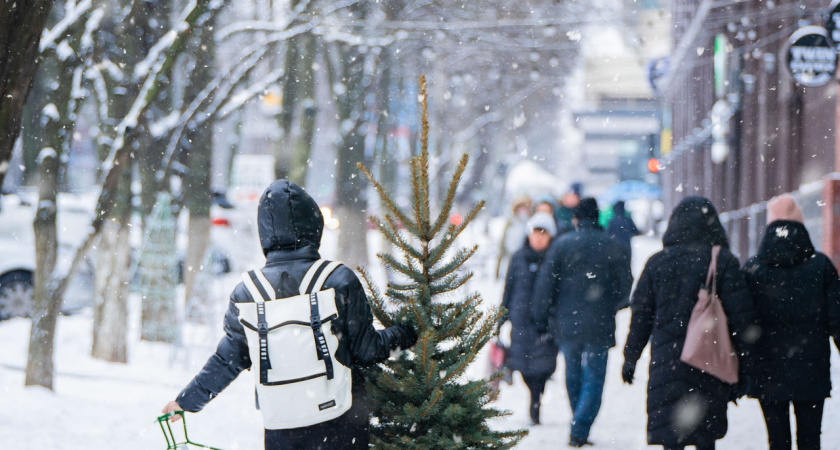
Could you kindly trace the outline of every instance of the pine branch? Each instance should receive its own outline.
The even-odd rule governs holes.
[[[448,229],[447,233],[444,238],[438,246],[435,252],[430,255],[430,264],[435,264],[442,258],[446,251],[458,237],[474,219],[477,214],[484,206],[484,202],[480,201],[467,216],[464,220],[461,225],[457,226],[451,225]]]
[[[420,282],[424,281],[422,277],[407,264],[404,264],[396,260],[392,255],[388,254],[379,254],[382,261],[387,263],[391,268],[416,282]]]
[[[478,246],[476,245],[469,249],[460,249],[451,260],[445,265],[437,269],[430,273],[430,279],[439,279],[448,275],[458,270],[477,252]]]
[[[469,158],[467,154],[463,154],[450,182],[442,209],[437,221],[434,225],[431,232],[432,235],[437,235],[446,223],[454,203],[456,191],[460,183],[468,162]]]
[[[440,283],[433,286],[432,288],[433,296],[455,291],[465,285],[469,280],[473,278],[473,273],[468,273],[465,275],[453,274]]]
[[[385,219],[388,223],[394,235],[398,242],[396,245],[402,250],[414,258],[419,260],[422,256],[420,251],[416,249],[403,239],[402,235],[399,232],[398,227],[394,220],[392,216],[386,214]]]
[[[371,183],[379,196],[381,201],[392,214],[412,233],[419,236],[420,234],[419,229],[415,228],[413,223],[391,199],[389,194],[380,183],[376,181],[366,167],[361,162],[357,163],[357,168],[362,171]]]
[[[360,267],[357,268],[369,292],[369,298],[371,305],[371,309],[375,317],[383,326],[388,327],[394,325],[391,315],[387,311],[387,307],[385,301],[382,297],[380,292],[373,282],[372,283],[369,273],[364,269]]]
[[[422,198],[422,214],[420,225],[425,240],[429,241],[434,237],[430,232],[430,216],[429,161],[428,151],[429,131],[427,100],[426,81],[425,76],[422,74],[419,81],[420,85],[420,97],[422,109],[421,122],[421,153],[417,163],[420,179],[420,183]]]

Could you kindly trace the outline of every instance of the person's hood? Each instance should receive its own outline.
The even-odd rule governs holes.
[[[783,220],[777,220],[768,225],[758,251],[758,259],[768,266],[783,267],[789,267],[798,265],[813,256],[816,251],[810,239],[809,233],[803,224],[797,221]]]
[[[258,229],[261,246],[265,255],[272,251],[288,251],[295,250],[305,247],[313,247],[317,250],[320,245],[324,222],[319,206],[300,186],[286,179],[282,179],[274,182],[266,189],[260,200],[258,210]]]
[[[690,196],[685,198],[676,206],[671,214],[666,232],[663,236],[663,246],[684,245],[688,244],[719,245],[728,248],[728,239],[713,204],[707,198],[696,196]]]

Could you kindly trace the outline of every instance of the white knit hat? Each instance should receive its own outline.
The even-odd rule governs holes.
[[[547,231],[552,238],[556,235],[557,231],[556,223],[553,216],[543,212],[539,212],[534,214],[529,220],[527,224],[531,232],[535,229],[543,229]]]

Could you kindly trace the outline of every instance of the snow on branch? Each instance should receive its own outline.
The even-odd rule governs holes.
[[[68,0],[65,6],[65,16],[51,29],[43,31],[39,47],[39,51],[43,53],[47,48],[53,48],[56,44],[57,39],[65,35],[68,29],[78,21],[79,21],[84,14],[89,11],[92,5],[92,0],[83,0],[77,4],[75,0]]]

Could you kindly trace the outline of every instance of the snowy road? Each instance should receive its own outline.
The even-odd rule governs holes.
[[[60,319],[56,347],[56,379],[54,392],[38,388],[23,389],[29,322],[20,318],[0,323],[0,449],[23,449],[89,450],[95,448],[162,449],[166,446],[155,419],[161,409],[199,369],[214,347],[221,326],[213,324],[191,328],[184,338],[188,350],[174,351],[167,345],[141,342],[136,338],[137,330],[132,328],[129,365],[111,364],[90,358],[91,319],[89,313]],[[611,350],[602,410],[592,429],[591,440],[601,449],[645,449],[645,408],[646,358],[638,364],[636,383],[629,387],[620,381],[621,349],[629,321],[629,312],[625,310],[617,318],[619,346]],[[262,449],[261,420],[253,405],[252,373],[245,373],[201,413],[188,416],[190,436],[195,441],[229,450]],[[555,375],[548,385],[543,405],[543,425],[532,427],[530,435],[520,444],[522,449],[566,448],[570,413],[563,383],[562,357]],[[718,445],[719,449],[745,450],[766,448],[766,434],[757,401],[744,399],[737,407],[729,404],[730,432]],[[528,423],[527,390],[517,373],[513,386],[503,385],[497,406],[512,411],[512,415],[495,425],[501,428],[526,428]],[[840,449],[840,409],[840,400],[828,399],[823,426],[823,449]],[[488,303],[500,301],[501,285],[498,280],[476,277],[471,288],[480,290]],[[656,241],[643,239],[637,242],[633,270],[637,275],[647,255],[656,250]],[[840,380],[840,361],[833,351],[832,366],[835,398]],[[233,276],[219,282],[222,303],[238,278]],[[471,373],[482,373],[486,361],[478,360]]]

